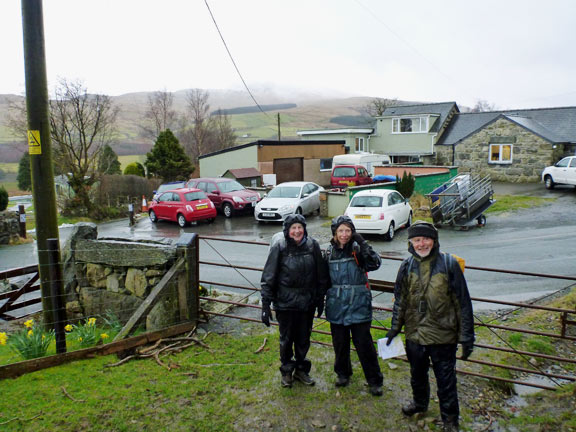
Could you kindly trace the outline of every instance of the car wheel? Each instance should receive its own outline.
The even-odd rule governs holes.
[[[182,214],[178,214],[177,219],[178,223],[180,227],[184,228],[187,224],[186,218]]]
[[[231,204],[229,203],[224,203],[222,210],[225,217],[228,218],[232,217],[233,213],[233,208]]]
[[[395,229],[394,222],[391,222],[387,233],[385,236],[388,241],[392,241],[394,237],[395,233]]]
[[[485,215],[481,215],[476,219],[477,221],[478,226],[485,226],[486,224],[486,219]]]
[[[295,212],[295,214],[303,215],[302,214],[302,209],[299,207],[298,207]]]
[[[158,219],[156,213],[152,210],[150,210],[149,215],[149,217],[152,223],[157,223],[158,221]]]
[[[412,218],[413,216],[411,211],[408,218],[408,219],[406,223],[405,228],[409,228],[412,224]]]
[[[555,185],[555,184],[551,176],[549,175],[548,174],[545,178],[545,188],[549,190],[554,189]]]

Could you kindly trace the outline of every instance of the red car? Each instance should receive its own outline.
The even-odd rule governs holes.
[[[206,220],[209,224],[215,220],[217,212],[213,203],[207,198],[205,193],[199,189],[189,188],[170,190],[163,193],[155,200],[150,204],[149,213],[150,220],[154,223],[161,219],[178,222],[180,227],[184,227],[190,222],[195,221]]]
[[[338,165],[333,168],[331,176],[331,187],[336,188],[344,189],[350,186],[358,186],[374,183],[372,178],[364,166],[358,165]]]
[[[210,200],[213,202],[217,209],[221,210],[225,217],[230,218],[234,213],[248,212],[252,212],[257,203],[261,200],[261,195],[257,192],[249,190],[235,180],[227,178],[195,178],[188,181],[187,186],[197,188],[204,191]]]

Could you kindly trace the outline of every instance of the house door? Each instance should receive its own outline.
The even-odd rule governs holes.
[[[291,181],[303,181],[303,158],[287,158],[285,159],[274,159],[273,164],[273,171],[276,176],[276,184]]]

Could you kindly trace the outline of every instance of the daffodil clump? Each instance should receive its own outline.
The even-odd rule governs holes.
[[[75,325],[70,325],[65,326],[65,330],[70,333],[71,339],[69,340],[76,340],[81,348],[92,347],[101,341],[103,342],[110,337],[108,334],[99,330],[96,325],[96,318],[92,317],[84,321],[83,323]]]
[[[5,333],[0,333],[0,345],[8,344],[12,350],[25,359],[31,359],[45,356],[49,346],[54,338],[54,330],[46,331],[42,326],[31,319],[24,322],[24,329],[8,337]]]

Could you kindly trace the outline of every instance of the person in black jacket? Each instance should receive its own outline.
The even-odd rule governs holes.
[[[460,266],[454,256],[439,251],[438,230],[429,222],[417,221],[408,230],[410,257],[403,261],[399,269],[394,290],[394,302],[391,329],[387,335],[388,345],[404,326],[406,341],[406,352],[410,365],[413,400],[401,409],[404,414],[410,416],[428,409],[430,394],[428,371],[431,363],[436,379],[440,410],[445,432],[459,431],[459,409],[456,374],[456,355],[458,342],[462,345],[462,359],[466,360],[472,353],[475,339],[474,332],[473,309],[466,282]]]
[[[314,385],[315,381],[310,377],[311,363],[306,357],[310,344],[310,339],[315,309],[321,316],[324,306],[323,294],[327,288],[328,280],[327,270],[318,242],[307,235],[305,217],[297,214],[288,216],[285,220],[283,226],[284,237],[272,244],[261,278],[262,321],[266,326],[270,326],[271,312],[271,304],[273,304],[279,326],[280,336],[281,386],[291,387],[294,379],[308,385]]]
[[[378,269],[382,263],[379,256],[355,229],[353,222],[348,216],[340,216],[333,219],[331,226],[333,238],[326,254],[331,282],[331,286],[326,295],[326,316],[330,324],[335,357],[334,370],[337,375],[336,387],[348,386],[352,370],[350,355],[350,339],[352,339],[362,366],[371,394],[375,396],[382,396],[383,377],[379,364],[377,354],[370,331],[372,319],[372,297],[366,272]]]

